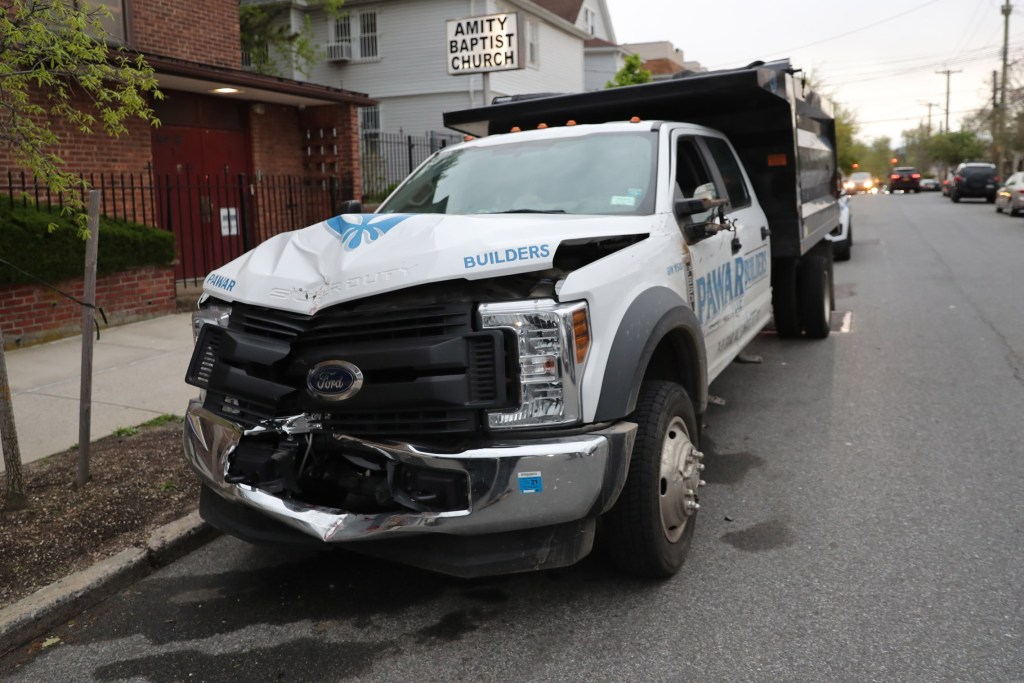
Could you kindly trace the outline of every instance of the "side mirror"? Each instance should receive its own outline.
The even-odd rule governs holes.
[[[729,202],[725,199],[715,199],[704,197],[706,198],[696,198],[677,200],[674,206],[675,213],[678,218],[686,217],[705,212],[718,207],[723,206]]]
[[[713,199],[709,197],[696,198],[677,200],[674,205],[675,215],[679,218],[685,218],[704,213],[717,209],[719,214],[719,221],[722,222],[721,208],[728,204],[728,199]],[[688,242],[695,243],[708,237],[722,230],[723,226],[712,222],[714,215],[710,215],[708,220],[687,223],[683,229]]]
[[[362,213],[362,206],[360,200],[349,200],[341,203],[339,214],[357,214]]]

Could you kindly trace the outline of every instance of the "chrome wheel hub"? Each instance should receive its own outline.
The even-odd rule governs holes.
[[[700,507],[698,501],[698,490],[704,483],[700,478],[700,474],[704,467],[701,461],[704,455],[696,449],[689,436],[686,425],[681,417],[675,415],[670,422],[663,436],[662,443],[659,489],[659,505],[663,532],[670,542],[676,542],[683,534],[690,519]]]

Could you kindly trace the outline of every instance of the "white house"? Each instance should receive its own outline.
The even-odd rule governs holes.
[[[345,0],[345,15],[335,21],[302,0],[291,0],[291,24],[296,30],[308,24],[313,42],[322,46],[324,59],[307,74],[296,71],[280,75],[368,94],[381,102],[377,107],[362,109],[362,128],[419,135],[429,131],[443,131],[442,112],[484,104],[483,75],[448,75],[446,27],[448,20],[518,11],[522,36],[524,69],[490,73],[490,96],[543,92],[575,92],[602,87],[622,64],[625,53],[614,46],[615,38],[605,0]]]

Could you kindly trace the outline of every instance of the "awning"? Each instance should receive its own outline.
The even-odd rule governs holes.
[[[327,86],[254,73],[249,71],[207,65],[151,54],[143,55],[148,64],[153,67],[160,90],[173,90],[223,96],[237,100],[299,106],[310,106],[334,104],[350,104],[356,106],[373,106],[379,102],[364,94]]]

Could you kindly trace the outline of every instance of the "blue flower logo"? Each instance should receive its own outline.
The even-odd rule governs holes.
[[[400,223],[414,215],[412,214],[387,214],[383,215],[371,214],[347,214],[328,219],[326,223],[330,229],[339,235],[347,251],[352,251],[367,243],[375,241],[384,235]]]

